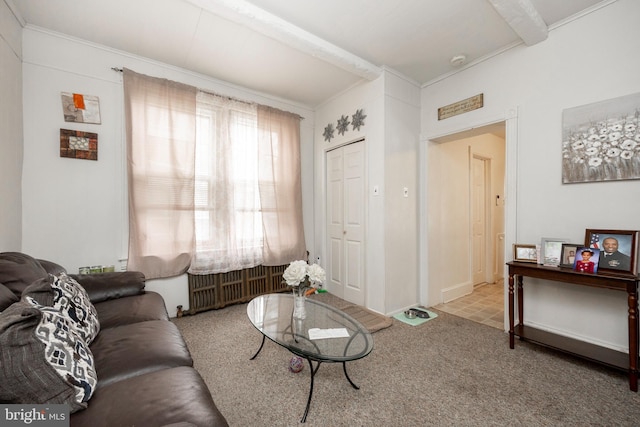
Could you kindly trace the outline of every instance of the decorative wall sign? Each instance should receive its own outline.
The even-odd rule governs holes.
[[[101,124],[99,100],[97,96],[85,95],[65,92],[61,92],[62,105],[64,118],[65,122],[74,122],[96,124]]]
[[[330,141],[334,136],[334,131],[333,124],[329,123],[324,129],[323,135],[325,141]]]
[[[483,107],[483,93],[478,95],[474,96],[440,108],[438,110],[438,120],[442,120],[448,118],[464,113],[472,111]]]
[[[564,110],[562,120],[563,124],[562,143],[562,183],[572,183],[640,179],[640,131],[638,122],[640,117],[640,93],[630,95]]]
[[[71,130],[64,129],[60,129],[60,157],[66,157],[79,159],[98,160],[98,135],[94,133]]]

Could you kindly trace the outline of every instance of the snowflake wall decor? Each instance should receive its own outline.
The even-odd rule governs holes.
[[[334,129],[332,124],[330,122],[324,129],[323,135],[325,141],[330,141],[334,136]]]
[[[337,128],[338,132],[340,135],[344,135],[345,132],[348,131],[348,127],[350,123],[348,117],[343,115],[342,115],[338,122]]]
[[[353,130],[360,130],[360,126],[364,126],[364,120],[367,116],[364,114],[362,109],[360,109],[356,111],[356,112],[352,117],[352,123]]]

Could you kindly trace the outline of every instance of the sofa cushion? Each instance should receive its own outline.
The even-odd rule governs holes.
[[[9,288],[0,283],[0,312],[4,311],[7,308],[12,304],[20,300]]]
[[[229,425],[216,406],[204,381],[195,369],[188,367],[177,367],[153,372],[113,383],[105,387],[99,387],[91,401],[89,410],[73,413],[70,420],[73,427],[149,426],[164,426],[173,424],[215,427]]]
[[[54,294],[54,302],[53,306],[59,310],[65,315],[70,318],[81,337],[89,344],[95,339],[100,329],[97,312],[89,297],[83,287],[65,273],[61,273],[57,276],[53,276],[53,281],[51,284]]]
[[[148,291],[143,294],[132,296],[96,303],[95,305],[102,330],[113,327],[151,320],[170,320],[165,307],[164,301],[158,293]]]
[[[88,347],[76,333],[69,321],[53,308],[40,306],[35,300],[28,297],[24,300],[17,302],[0,314],[0,349],[2,364],[0,383],[0,401],[17,404],[29,403],[34,404],[68,404],[72,413],[85,408],[94,391],[97,382],[93,362],[93,357]]]
[[[157,370],[180,366],[192,366],[193,362],[188,349],[176,325],[171,322],[163,320],[153,320],[115,327],[102,330],[90,348],[94,355],[97,375],[100,380],[99,388],[105,386],[110,383]]]
[[[21,296],[23,290],[34,281],[39,279],[48,277],[47,271],[41,266],[37,260],[30,256],[19,252],[5,252],[0,254],[0,283],[2,283],[19,297]]]
[[[100,330],[100,326],[96,309],[90,300],[84,288],[73,279],[63,272],[58,277],[50,275],[46,278],[39,279],[35,281],[24,290],[22,295],[23,299],[26,297],[32,298],[42,306],[52,307],[58,310],[72,322],[78,334],[89,344],[94,340]]]
[[[113,272],[85,275],[80,275],[70,274],[69,276],[73,278],[85,288],[91,300],[94,304],[98,302],[136,295],[143,294],[145,287],[145,277],[143,273],[135,271],[127,271],[125,272]]]

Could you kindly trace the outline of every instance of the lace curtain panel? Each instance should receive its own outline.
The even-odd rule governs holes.
[[[230,271],[262,265],[282,265],[305,256],[306,250],[303,231],[300,168],[299,116],[278,110],[204,92],[192,87],[138,74],[125,69],[125,97],[127,122],[128,162],[130,201],[129,269],[143,271],[148,278],[169,277],[185,273],[206,274]]]

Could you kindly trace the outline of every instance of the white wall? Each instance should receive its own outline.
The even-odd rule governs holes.
[[[22,251],[33,256],[57,262],[73,273],[82,265],[119,264],[119,260],[126,258],[128,237],[122,75],[110,67],[126,67],[140,73],[171,79],[218,93],[264,104],[296,113],[305,118],[301,123],[301,146],[303,171],[313,168],[313,140],[314,118],[311,108],[254,92],[184,70],[32,27],[23,30],[24,128],[23,218]],[[63,122],[60,95],[62,91],[99,96],[102,124],[98,125]],[[98,136],[98,162],[59,157],[59,128],[96,132]],[[149,281],[146,288],[162,293],[170,314],[175,316],[175,306],[189,307],[186,275],[176,278]],[[302,176],[306,239],[309,247],[313,247],[313,176],[309,173]]]
[[[536,243],[543,237],[565,237],[574,242],[583,242],[586,228],[595,228],[629,230],[639,229],[640,205],[639,181],[626,181],[561,185],[561,122],[563,109],[639,92],[640,82],[637,71],[640,66],[640,56],[628,53],[636,50],[640,32],[637,19],[640,15],[640,2],[633,0],[620,0],[583,17],[552,30],[547,40],[532,47],[519,46],[444,79],[424,87],[422,91],[422,124],[423,144],[434,137],[501,119],[517,112],[517,133],[507,135],[507,184],[514,187],[515,200],[506,199],[507,205],[514,204],[513,215],[508,206],[507,231],[513,223],[513,235],[507,235],[507,243]],[[628,350],[626,294],[563,284],[525,279],[531,286],[525,285],[525,323],[616,349]],[[484,92],[484,108],[438,122],[436,108]],[[618,207],[611,212],[610,206]]]
[[[328,150],[365,138],[366,162],[366,234],[365,277],[366,288],[365,305],[372,310],[387,314],[399,311],[417,303],[417,146],[419,139],[419,90],[416,84],[390,70],[385,70],[382,76],[375,81],[362,83],[339,95],[317,108],[316,113],[315,152],[316,200],[316,249],[323,260],[326,253],[326,220],[325,155]],[[360,108],[366,113],[365,125],[355,132],[351,126],[344,135],[335,134],[335,138],[325,142],[323,135],[324,129],[330,122],[335,127],[339,118],[344,115],[350,118]],[[409,197],[405,199],[401,192],[405,186],[409,188]],[[379,187],[379,195],[373,195],[373,186]]]
[[[420,126],[420,94],[417,85],[388,69],[385,73],[385,126],[384,133],[385,197],[384,201],[385,271],[385,314],[396,313],[416,305],[419,301],[418,294],[418,159],[419,130]],[[405,198],[404,192],[406,188],[408,193]]]
[[[22,243],[22,189],[21,185],[23,148],[22,112],[22,33],[20,25],[4,1],[0,1],[0,76],[0,136],[0,252],[9,251],[20,251]]]

